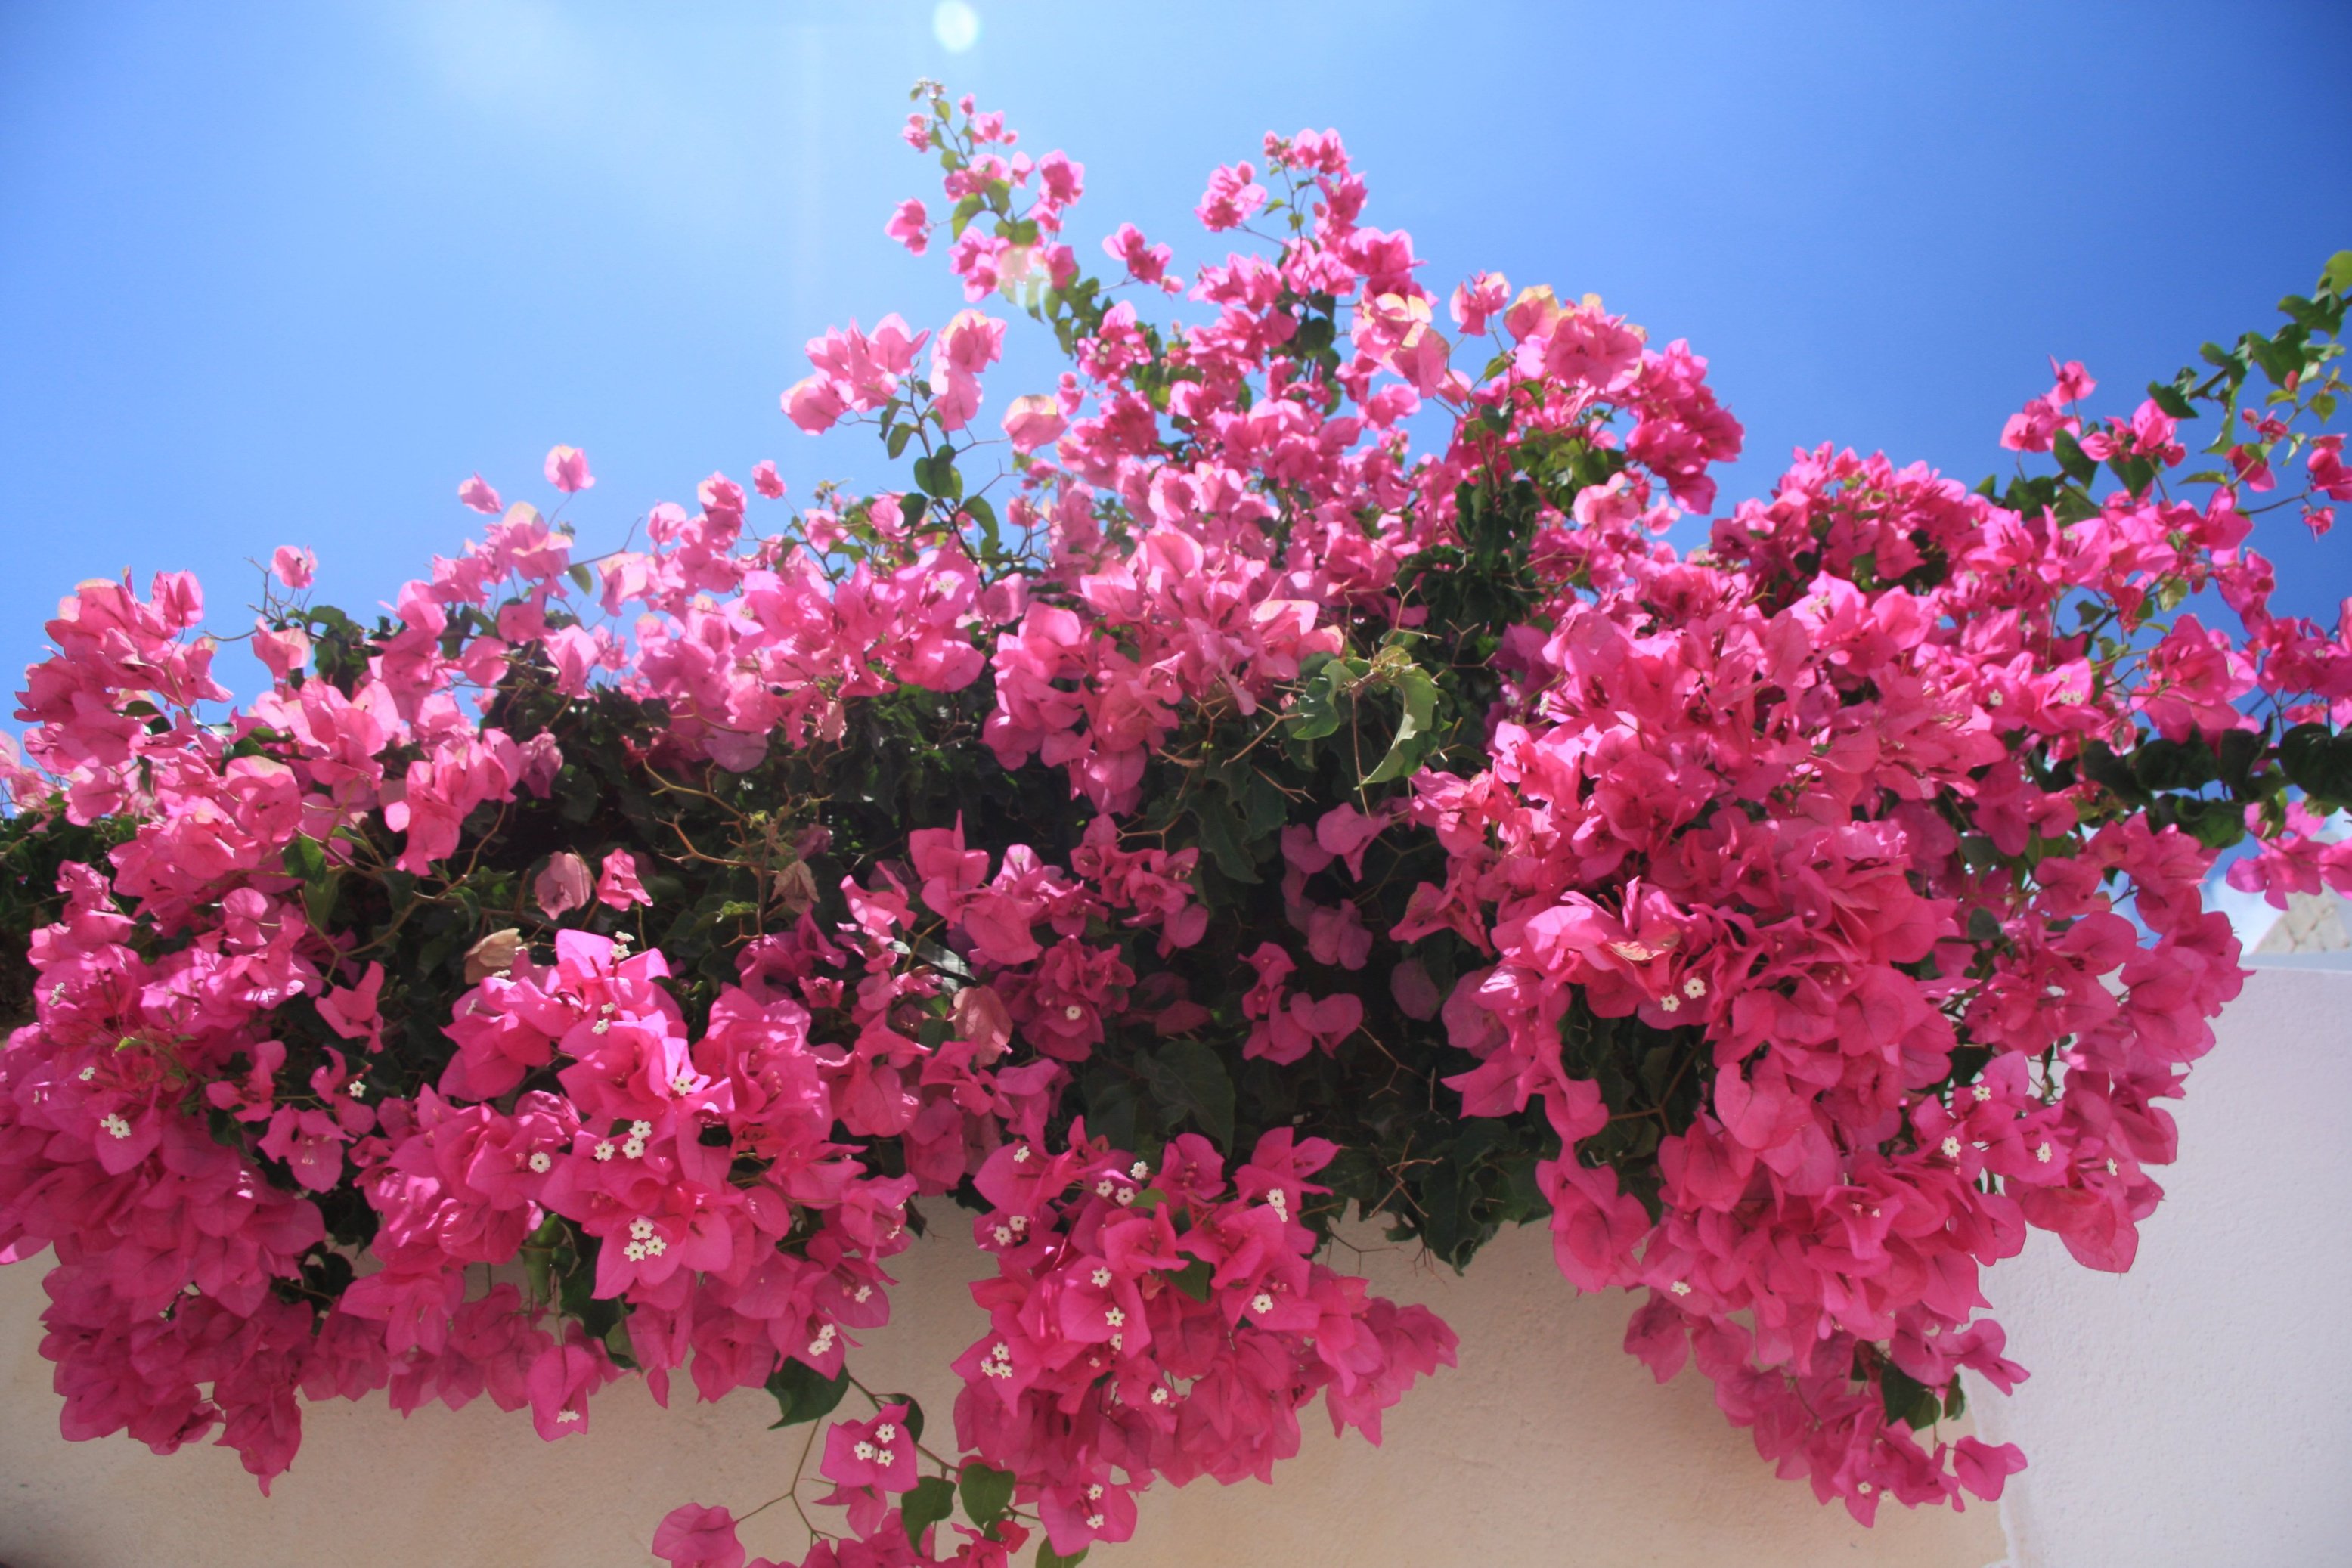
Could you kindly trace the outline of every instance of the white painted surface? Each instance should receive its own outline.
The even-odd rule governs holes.
[[[2271,969],[2248,984],[2180,1110],[2184,1154],[2128,1277],[2082,1270],[2046,1236],[1989,1279],[2015,1355],[2035,1373],[2013,1399],[1978,1398],[1988,1436],[2021,1442],[2033,1459],[2003,1506],[2015,1568],[2341,1568],[2352,1555],[2352,973]],[[1568,1294],[1539,1231],[1504,1237],[1461,1279],[1383,1251],[1364,1260],[1377,1289],[1432,1304],[1462,1333],[1464,1361],[1391,1411],[1384,1449],[1315,1429],[1276,1486],[1154,1492],[1136,1542],[1090,1557],[1107,1568],[1450,1568],[1451,1563],[1748,1568],[1846,1563],[1906,1568],[1984,1568],[2005,1550],[1992,1510],[1887,1512],[1870,1532],[1768,1472],[1691,1372],[1662,1389],[1618,1347],[1626,1301]],[[634,1384],[600,1396],[591,1434],[550,1446],[486,1405],[398,1420],[375,1400],[309,1407],[304,1453],[266,1501],[227,1452],[208,1447],[162,1459],[124,1440],[66,1445],[38,1343],[38,1264],[0,1268],[0,1560],[16,1568],[284,1568],[313,1564],[505,1568],[637,1564],[660,1513],[687,1499],[747,1508],[774,1494],[798,1451],[798,1434],[766,1434],[758,1396],[659,1412]],[[967,1245],[936,1237],[903,1260],[899,1321],[857,1358],[871,1379],[915,1391],[943,1423],[951,1402],[940,1371],[973,1331]],[[800,1532],[778,1508],[745,1531],[754,1552],[794,1552]]]
[[[2218,1047],[2196,1067],[2178,1112],[2183,1157],[2162,1178],[2168,1198],[2147,1224],[2133,1271],[2118,1277],[2080,1268],[2053,1237],[2037,1233],[2024,1256],[1990,1273],[1987,1290],[2010,1332],[2010,1354],[2034,1373],[2009,1400],[1986,1393],[1973,1402],[1988,1438],[2018,1442],[2032,1458],[2001,1506],[2017,1568],[2335,1568],[2352,1563],[2352,972],[2265,967],[2220,1021]]]
[[[1662,1388],[1621,1347],[1627,1297],[1574,1298],[1555,1271],[1544,1231],[1504,1237],[1463,1278],[1420,1269],[1393,1249],[1363,1260],[1377,1290],[1428,1302],[1460,1332],[1463,1359],[1388,1412],[1384,1447],[1333,1438],[1319,1411],[1310,1411],[1304,1452],[1277,1468],[1276,1486],[1161,1488],[1145,1497],[1136,1540],[1092,1552],[1087,1568],[1982,1568],[2003,1552],[1995,1510],[1885,1510],[1873,1531],[1770,1473],[1746,1435],[1726,1425],[1694,1372]],[[749,1509],[780,1491],[809,1428],[767,1433],[774,1405],[757,1394],[660,1412],[634,1383],[598,1395],[590,1433],[550,1445],[486,1403],[397,1419],[381,1401],[307,1406],[303,1452],[264,1500],[228,1451],[206,1446],[162,1458],[122,1438],[75,1445],[59,1440],[48,1365],[37,1357],[38,1264],[0,1268],[0,1562],[23,1568],[643,1568],[654,1524],[685,1500]],[[870,1386],[911,1389],[942,1425],[952,1405],[944,1369],[981,1322],[963,1289],[975,1250],[936,1235],[899,1261],[898,1321],[854,1358]],[[787,1509],[775,1508],[744,1530],[753,1553],[798,1553],[803,1539]]]

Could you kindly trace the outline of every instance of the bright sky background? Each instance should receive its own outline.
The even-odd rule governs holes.
[[[467,536],[454,487],[478,468],[510,498],[545,499],[539,459],[557,441],[586,448],[600,481],[571,509],[589,545],[609,545],[650,504],[773,456],[800,496],[823,475],[883,481],[879,458],[854,431],[812,442],[777,412],[806,338],[850,316],[935,324],[962,302],[938,258],[908,258],[880,231],[898,196],[935,196],[937,169],[896,140],[911,79],[929,74],[1007,112],[1033,152],[1065,147],[1088,172],[1071,237],[1084,250],[1130,218],[1193,262],[1210,252],[1189,214],[1213,163],[1255,154],[1262,131],[1339,126],[1373,184],[1370,223],[1411,230],[1440,290],[1479,266],[1583,292],[1703,353],[1750,440],[1724,499],[1764,492],[1791,445],[1833,439],[1975,479],[2001,465],[2001,418],[2048,384],[2047,356],[2080,357],[2120,398],[2271,313],[2352,238],[2352,8],[2336,0],[2107,4],[1520,4],[1196,0],[1163,6],[1024,0],[844,0],[662,5],[491,0],[353,5],[0,1],[0,667],[39,657],[39,622],[77,579],[169,566],[199,571],[217,627],[243,630],[257,560],[285,542],[315,547],[326,596],[364,610]],[[2283,518],[2257,536],[2282,568],[2284,607],[2329,619],[2352,583],[2352,524],[2319,542]],[[991,382],[992,403],[1051,384],[1034,342]]]

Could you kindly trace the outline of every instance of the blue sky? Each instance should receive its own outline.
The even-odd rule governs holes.
[[[1160,7],[977,0],[978,43],[952,55],[936,38],[930,0],[754,4],[57,5],[0,0],[0,665],[39,656],[39,622],[79,578],[182,565],[203,574],[216,625],[240,630],[257,559],[285,542],[317,548],[328,597],[369,607],[466,536],[453,487],[478,468],[509,495],[538,496],[539,458],[559,440],[586,448],[600,478],[572,512],[593,544],[711,471],[777,458],[798,494],[824,474],[880,481],[879,458],[853,433],[812,442],[776,411],[807,337],[850,316],[937,322],[962,302],[937,260],[906,258],[879,231],[897,197],[932,192],[936,170],[895,140],[910,80],[929,74],[1008,111],[1034,151],[1064,146],[1088,169],[1073,237],[1085,247],[1128,218],[1197,261],[1207,243],[1188,216],[1212,164],[1252,153],[1264,129],[1339,126],[1374,184],[1370,222],[1412,230],[1439,288],[1480,266],[1604,298],[1664,338],[1688,337],[1750,435],[1726,500],[1765,490],[1790,445],[1832,438],[1974,479],[1998,465],[2000,419],[2047,384],[2046,356],[2079,357],[2120,394],[2250,325],[2352,239],[2352,7],[2338,4],[1948,5],[1201,3]],[[2284,521],[2263,530],[2294,610],[2329,617],[2352,585],[2352,527],[2316,543]],[[1052,366],[1033,340],[991,384],[995,395],[1045,388]]]

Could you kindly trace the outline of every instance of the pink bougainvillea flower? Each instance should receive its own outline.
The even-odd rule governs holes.
[[[885,235],[904,246],[912,254],[920,256],[927,249],[929,229],[929,218],[923,203],[919,199],[909,198],[900,203],[885,226]]]
[[[728,1509],[688,1503],[673,1510],[656,1528],[651,1548],[653,1554],[676,1568],[744,1568],[747,1553],[737,1536],[737,1523]]]
[[[588,903],[592,895],[591,874],[584,859],[574,852],[563,851],[552,856],[532,882],[532,899],[545,917],[552,921]]]
[[[821,1473],[845,1487],[871,1487],[887,1493],[910,1490],[919,1479],[914,1436],[906,1424],[907,1407],[901,1404],[883,1405],[870,1421],[835,1421],[827,1431]]]
[[[1013,399],[1003,416],[1003,427],[1018,453],[1029,453],[1057,439],[1068,426],[1055,397],[1045,395],[1029,395]]]
[[[764,498],[772,500],[781,499],[786,492],[786,487],[773,460],[761,459],[753,466],[752,479],[754,489]]]
[[[272,574],[287,588],[298,591],[308,588],[312,584],[316,564],[316,556],[310,549],[281,545],[273,552],[271,567]]]
[[[572,494],[593,487],[595,481],[590,471],[587,456],[576,447],[560,445],[550,449],[544,463],[545,476],[549,482],[566,494]]]
[[[616,910],[636,905],[649,905],[654,901],[640,881],[635,858],[627,850],[615,849],[604,856],[595,891],[597,900]]]
[[[458,495],[462,503],[475,511],[494,516],[499,514],[505,509],[498,492],[478,472],[458,486]]]

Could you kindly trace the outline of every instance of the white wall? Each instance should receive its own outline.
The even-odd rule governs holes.
[[[2183,1157],[2162,1179],[2168,1197],[2143,1230],[2134,1270],[2119,1277],[2079,1268],[2053,1237],[2037,1233],[2024,1256],[1990,1273],[1987,1291],[2010,1331],[2010,1354],[2034,1373],[2009,1400],[1988,1393],[1972,1401],[1989,1438],[2019,1442],[2032,1461],[2003,1500],[2002,1511],[2017,1568],[2340,1568],[2352,1562],[2352,971],[2280,966],[2260,970],[2219,1024],[2220,1045],[2196,1067],[2178,1111]]]
[[[1990,1279],[2019,1358],[2036,1374],[2011,1400],[1979,1394],[1987,1436],[2021,1442],[2034,1460],[2003,1504],[2016,1568],[2287,1568],[2352,1561],[2352,974],[2274,970],[2259,975],[2231,1011],[2183,1108],[2184,1153],[2130,1277],[2091,1275],[2044,1238]],[[1364,1260],[1377,1289],[1430,1303],[1461,1332],[1464,1361],[1391,1411],[1384,1449],[1315,1432],[1276,1486],[1151,1493],[1136,1542],[1092,1556],[1106,1568],[1655,1564],[1662,1568],[1806,1568],[1828,1563],[1900,1568],[1985,1568],[2006,1550],[1993,1510],[1887,1511],[1869,1532],[1769,1472],[1690,1372],[1663,1389],[1617,1347],[1627,1303],[1568,1294],[1539,1231],[1504,1237],[1461,1279],[1383,1251]],[[0,1560],[15,1568],[601,1567],[641,1564],[654,1522],[681,1500],[751,1506],[778,1490],[804,1432],[768,1434],[758,1396],[658,1412],[634,1384],[600,1395],[592,1433],[551,1446],[486,1405],[397,1419],[376,1400],[309,1407],[303,1454],[264,1501],[228,1452],[209,1447],[162,1459],[124,1440],[64,1444],[38,1340],[38,1263],[0,1269]],[[914,1390],[943,1422],[950,1401],[940,1370],[972,1332],[969,1247],[937,1237],[903,1259],[900,1321],[858,1358],[874,1380]],[[745,1531],[754,1552],[794,1552],[799,1531],[779,1508]]]

